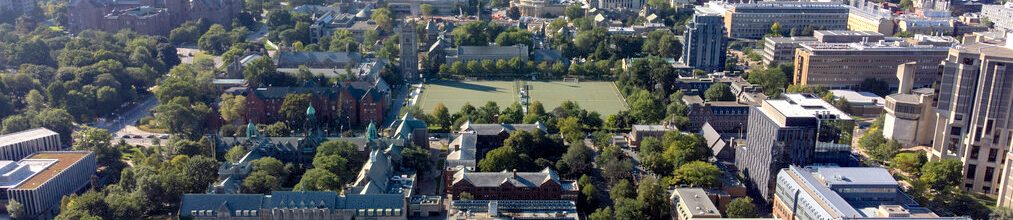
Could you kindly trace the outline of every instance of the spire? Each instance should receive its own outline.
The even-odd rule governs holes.
[[[366,134],[367,140],[375,140],[379,138],[378,132],[374,122],[371,121],[367,128],[367,130]]]
[[[249,138],[253,138],[258,136],[258,132],[256,127],[254,123],[251,121],[247,124],[246,135]]]
[[[307,136],[311,136],[311,134],[315,131],[313,130],[317,130],[317,120],[316,111],[311,102],[307,107],[306,112],[306,119],[304,122],[304,134]]]
[[[316,111],[311,102],[306,110],[306,113],[307,117],[314,116],[316,115]]]

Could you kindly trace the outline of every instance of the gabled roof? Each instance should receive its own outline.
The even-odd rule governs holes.
[[[501,172],[470,172],[465,169],[458,171],[454,176],[452,183],[466,182],[476,187],[499,187],[506,183],[515,187],[532,188],[536,188],[547,182],[553,182],[560,184],[558,173],[548,167],[539,172],[509,172],[505,170]]]
[[[459,127],[459,131],[464,132],[473,132],[478,135],[481,136],[498,135],[504,132],[511,133],[516,130],[539,131],[547,134],[547,129],[541,122],[537,122],[533,124],[476,124],[469,122],[471,120],[467,121]]]
[[[477,140],[477,135],[469,132],[462,133],[451,142],[449,147],[452,152],[447,155],[447,167],[453,167],[457,166],[474,167],[476,164],[476,154],[477,150],[476,146]]]
[[[331,209],[337,206],[337,193],[332,191],[274,191],[272,194],[266,205],[269,208],[324,208]]]
[[[229,210],[230,214],[237,210],[260,210],[263,206],[264,195],[259,194],[185,194],[182,199],[179,211],[179,215],[185,215],[192,216],[197,213],[204,212],[216,217],[219,208],[224,207]]]
[[[358,63],[362,58],[358,53],[352,52],[279,52],[277,67],[296,67],[303,65],[310,67],[344,67],[338,65],[353,64]]]

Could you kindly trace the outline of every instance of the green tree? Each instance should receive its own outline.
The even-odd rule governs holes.
[[[767,35],[770,36],[779,37],[783,36],[784,31],[783,31],[780,23],[776,22],[774,22],[771,26],[769,31]]]
[[[919,170],[924,164],[928,160],[924,152],[903,152],[895,155],[890,162],[890,166],[902,171],[917,175]]]
[[[421,175],[428,172],[434,168],[433,157],[429,151],[420,147],[412,145],[412,146],[404,148],[402,151],[402,162],[404,167],[409,167],[414,169]]]
[[[670,211],[668,193],[657,178],[650,176],[641,179],[638,185],[638,192],[637,201],[643,202],[645,210],[650,219],[670,219]]]
[[[474,196],[468,192],[462,192],[458,197],[459,200],[473,200],[474,198]]]
[[[730,91],[730,87],[726,84],[722,83],[714,83],[710,88],[705,91],[705,97],[707,101],[735,101],[735,95]]]
[[[532,33],[528,32],[529,31],[513,28],[499,34],[495,39],[496,45],[502,46],[525,45],[531,47],[533,43],[532,38]]]
[[[388,32],[392,30],[392,20],[390,15],[390,11],[386,7],[382,7],[374,10],[371,15],[371,19],[376,22],[377,26],[383,31]]]
[[[649,53],[651,55],[665,57],[672,57],[677,58],[681,56],[683,46],[672,32],[665,30],[657,30],[649,33],[642,46],[642,51]]]
[[[289,170],[286,169],[284,164],[279,160],[272,157],[264,157],[259,159],[251,161],[252,171],[256,172],[258,171],[265,172],[267,175],[282,178],[286,178],[289,174]]]
[[[433,15],[433,8],[431,4],[420,4],[420,11],[422,15],[427,17]]]
[[[262,84],[271,84],[271,82],[265,82],[265,78],[266,78],[268,74],[272,74],[276,72],[276,68],[270,58],[266,57],[255,59],[248,64],[244,68],[244,78],[247,82],[249,86],[253,87],[257,87]]]
[[[230,41],[229,36],[224,27],[218,24],[213,24],[207,32],[202,35],[198,40],[198,48],[209,53],[216,55],[220,55],[229,49],[231,45]]]
[[[660,102],[651,94],[645,90],[638,90],[627,98],[630,105],[630,116],[634,118],[637,123],[646,124],[655,123],[664,117],[664,111]]]
[[[581,5],[582,4],[572,4],[569,6],[567,6],[564,12],[565,16],[571,21],[575,20],[576,19],[583,18],[585,13]]]
[[[231,122],[235,123],[237,120],[242,119],[245,114],[246,108],[246,100],[245,96],[239,95],[234,95],[227,93],[223,93],[220,98],[219,107],[219,113],[223,119],[227,122]]]
[[[618,220],[631,220],[648,219],[644,212],[646,204],[644,202],[632,199],[623,198],[621,199],[615,200],[614,208],[615,212],[615,218]]]
[[[11,219],[21,219],[27,217],[25,214],[25,208],[23,204],[18,201],[14,199],[11,199],[6,206],[6,210],[7,210]]]
[[[717,167],[709,163],[701,161],[693,161],[679,167],[675,171],[675,180],[682,184],[685,184],[696,187],[715,187],[720,184],[719,180],[721,172]]]
[[[948,187],[955,186],[961,182],[963,166],[961,161],[954,159],[944,159],[942,160],[930,161],[924,164],[921,169],[922,175],[918,178],[932,189],[938,191],[944,190]]]
[[[497,172],[505,170],[509,170],[517,168],[524,161],[521,161],[520,155],[514,148],[510,147],[504,146],[492,150],[488,152],[483,160],[480,160],[478,165],[480,170],[484,172]]]
[[[755,218],[759,216],[756,210],[757,209],[751,198],[747,197],[737,198],[730,202],[727,207],[726,212],[727,217],[732,218]]]
[[[236,145],[228,150],[225,155],[225,159],[230,162],[234,163],[239,161],[248,152],[240,145]]]
[[[266,136],[271,137],[286,137],[291,135],[292,131],[292,130],[289,126],[284,123],[280,121],[264,127],[264,132],[262,133]]]
[[[177,97],[166,103],[162,103],[155,107],[155,117],[159,125],[165,126],[171,133],[193,138],[199,137],[203,132],[205,128],[204,123],[211,111],[209,107],[203,103],[199,102],[191,102],[189,98],[185,97]]]
[[[507,17],[513,20],[517,20],[520,19],[521,15],[519,8],[515,6],[511,6],[506,13]]]
[[[630,182],[626,179],[622,179],[612,186],[611,187],[609,192],[610,196],[613,200],[626,199],[633,199],[636,195],[632,186]]]
[[[576,117],[567,117],[557,122],[557,127],[559,128],[559,132],[565,141],[572,144],[578,142],[582,142],[585,135],[580,123]]]
[[[308,93],[304,93],[300,94],[290,94],[286,95],[278,113],[284,117],[290,127],[294,127],[298,128],[302,126],[306,118],[306,112],[311,103],[312,95]]]
[[[300,191],[336,191],[341,189],[341,182],[340,177],[325,169],[319,168],[314,168],[307,171],[302,177],[300,182],[295,186],[295,190]]]
[[[590,172],[593,166],[593,161],[594,153],[590,148],[586,147],[582,141],[571,143],[566,152],[556,164],[557,170],[561,171],[566,176],[573,176],[584,173]]]
[[[273,191],[281,188],[280,183],[278,177],[270,175],[266,172],[262,171],[253,172],[242,181],[242,189],[243,193],[262,194],[268,194]]]
[[[607,207],[603,208],[600,208],[595,211],[591,214],[587,217],[591,220],[611,220],[615,219],[615,214],[612,209],[611,207]]]
[[[913,10],[914,6],[913,5],[913,1],[911,0],[901,0],[899,4],[899,5],[903,10],[908,11]]]

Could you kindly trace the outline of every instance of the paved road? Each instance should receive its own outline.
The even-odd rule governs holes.
[[[153,96],[148,96],[148,97],[137,103],[138,104],[127,110],[118,114],[117,118],[112,118],[104,122],[95,124],[94,127],[105,129],[109,131],[113,135],[114,141],[118,141],[118,139],[122,139],[129,144],[136,145],[151,145],[152,139],[147,137],[151,136],[159,137],[164,134],[147,132],[139,130],[133,125],[141,118],[150,114],[152,108],[158,104],[157,99]],[[126,135],[132,138],[123,138]],[[133,138],[137,136],[142,138]]]
[[[401,108],[411,106],[412,103],[405,104],[408,97],[411,92],[415,89],[417,84],[411,84],[411,86],[402,85],[401,88],[394,89],[395,94],[393,94],[392,101],[392,106],[388,113],[385,117],[385,123],[390,123],[400,118],[400,114]]]
[[[245,40],[249,42],[259,42],[265,38],[268,33],[268,26],[262,23],[258,23],[258,27],[257,30],[250,30],[250,32],[245,36]]]

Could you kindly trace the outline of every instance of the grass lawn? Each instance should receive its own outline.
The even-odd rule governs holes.
[[[434,81],[425,85],[418,106],[425,111],[431,111],[439,103],[443,103],[452,113],[457,112],[466,102],[478,108],[489,101],[496,102],[502,109],[515,102],[519,102],[519,87],[517,81]],[[581,107],[590,111],[597,111],[604,117],[628,109],[624,100],[612,82],[582,82],[578,83],[557,81],[523,81],[530,88],[529,93],[532,101],[539,101],[545,106],[546,110],[550,111],[565,101],[569,100],[577,102]]]

